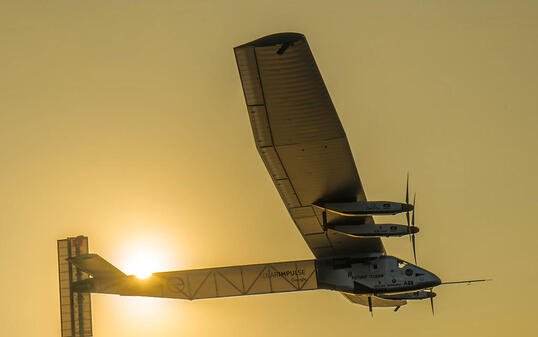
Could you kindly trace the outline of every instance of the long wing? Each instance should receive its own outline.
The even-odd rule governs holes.
[[[333,231],[325,232],[322,227],[321,211],[311,205],[315,202],[361,201],[366,199],[346,136],[305,38],[302,34],[283,33],[268,36],[240,46],[234,49],[257,148],[292,218],[315,256],[319,258],[342,255],[374,255],[385,254],[381,240],[352,238]],[[372,217],[363,217],[364,222],[373,222]],[[331,214],[329,221],[339,216]]]
[[[318,289],[316,269],[316,260],[303,260],[283,262],[200,269],[153,273],[149,278],[141,280],[133,276],[110,278],[94,277],[73,284],[75,291],[98,293],[116,294],[124,296],[142,296],[187,299],[191,300],[234,296],[238,296],[284,292],[313,290]]]

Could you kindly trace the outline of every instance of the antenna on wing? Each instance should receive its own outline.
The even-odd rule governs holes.
[[[480,282],[491,281],[491,279],[478,279],[476,280],[454,281],[441,283],[440,285],[457,284],[466,284],[468,285],[472,283]],[[430,299],[431,308],[432,312],[432,315],[435,315],[434,308],[434,302],[433,298],[437,296],[435,292],[433,292],[433,287],[429,289],[428,296]]]
[[[466,284],[468,285],[472,283],[481,282],[492,281],[492,279],[478,279],[474,280],[471,280],[457,281],[443,282],[439,285],[457,284]]]

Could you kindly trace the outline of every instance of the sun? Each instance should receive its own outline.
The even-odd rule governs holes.
[[[135,261],[136,265],[133,268],[133,270],[132,274],[136,276],[139,279],[146,279],[150,277],[154,271],[154,267],[152,265],[150,261]]]
[[[124,272],[129,275],[134,275],[140,279],[145,279],[151,276],[156,270],[155,265],[155,261],[147,254],[136,253],[132,255],[126,263],[124,268]]]
[[[140,279],[145,279],[150,277],[155,272],[162,271],[163,263],[163,257],[158,248],[151,245],[147,243],[140,243],[127,250],[127,252],[124,256],[124,262],[122,265],[122,270],[128,275],[133,275]]]

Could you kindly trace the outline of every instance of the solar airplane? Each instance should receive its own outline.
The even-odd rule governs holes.
[[[188,300],[321,289],[339,292],[352,302],[367,306],[371,312],[374,307],[391,307],[397,310],[411,300],[430,299],[433,308],[434,287],[444,284],[435,274],[416,265],[405,261],[386,253],[381,237],[410,236],[414,252],[415,235],[419,230],[414,224],[414,202],[410,203],[408,182],[404,202],[367,200],[345,133],[304,35],[296,33],[282,33],[267,36],[234,48],[238,68],[256,147],[291,218],[316,259],[155,273],[145,280],[125,274],[98,255],[89,253],[87,237],[81,236],[58,240],[58,254],[62,327],[62,336],[92,336],[90,293],[95,293],[184,299]],[[384,223],[376,224],[372,216],[400,214],[406,213],[407,224]],[[471,283],[485,280],[470,280],[450,283]]]

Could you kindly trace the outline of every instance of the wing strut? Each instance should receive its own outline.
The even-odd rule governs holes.
[[[327,211],[325,208],[322,213],[323,229],[325,231],[327,231]]]

